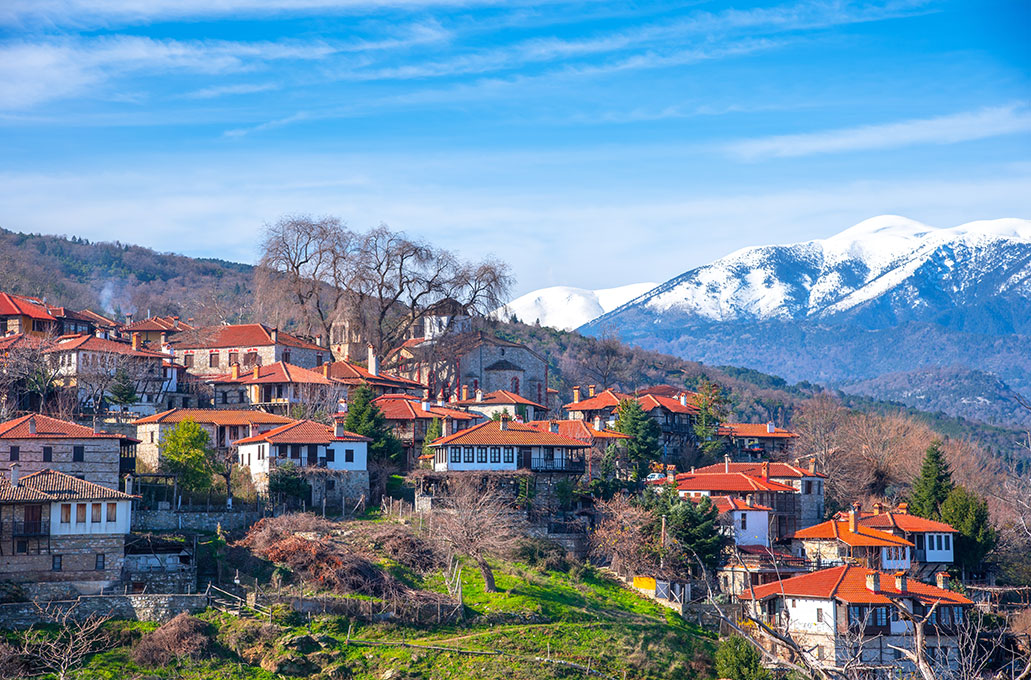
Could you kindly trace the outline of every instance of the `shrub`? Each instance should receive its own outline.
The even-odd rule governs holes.
[[[558,544],[545,538],[525,538],[519,540],[514,550],[514,558],[531,566],[541,571],[558,571],[565,572],[569,571],[571,565],[566,556],[566,551]]]
[[[184,613],[181,613],[152,632],[143,636],[132,655],[133,661],[142,666],[155,667],[166,665],[174,659],[187,658],[196,660],[212,654],[213,646],[210,635],[210,627],[208,623]]]

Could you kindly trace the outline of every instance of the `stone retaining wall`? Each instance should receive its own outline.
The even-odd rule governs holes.
[[[162,594],[139,594],[133,595],[84,596],[72,600],[57,601],[49,603],[52,611],[56,608],[62,611],[74,606],[75,617],[85,617],[94,614],[120,619],[163,622],[182,612],[197,613],[207,608],[208,602],[206,595]],[[48,620],[32,602],[0,604],[0,628],[21,629]]]
[[[259,511],[248,510],[244,511],[183,511],[161,510],[135,510],[132,517],[132,530],[137,531],[167,531],[188,530],[204,532],[214,532],[219,525],[225,530],[247,529],[259,520],[262,515]]]

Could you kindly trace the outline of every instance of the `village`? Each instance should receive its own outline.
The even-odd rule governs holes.
[[[411,318],[396,346],[376,349],[353,323],[337,319],[324,334],[300,335],[263,323],[201,326],[188,317],[111,317],[16,294],[0,293],[0,466],[0,626],[32,626],[53,603],[77,603],[96,616],[163,620],[213,607],[256,616],[273,581],[211,559],[210,543],[273,529],[290,535],[291,517],[359,522],[374,509],[409,526],[434,526],[433,536],[450,546],[449,570],[463,561],[482,576],[485,591],[496,590],[491,562],[526,536],[571,560],[602,567],[624,587],[727,636],[746,638],[766,669],[822,678],[973,678],[970,667],[1028,677],[1016,639],[972,625],[1017,611],[997,582],[984,522],[953,526],[943,508],[952,485],[939,443],[930,441],[922,468],[906,500],[830,499],[835,467],[819,457],[796,455],[799,434],[773,422],[729,422],[720,387],[707,381],[693,389],[661,383],[625,392],[600,383],[561,389],[535,348],[502,337],[458,303],[436,305]],[[289,550],[281,546],[274,560],[306,574]]]

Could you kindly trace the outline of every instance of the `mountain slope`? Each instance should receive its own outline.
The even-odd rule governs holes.
[[[656,283],[637,283],[612,288],[593,290],[563,286],[549,287],[530,292],[512,301],[498,311],[505,320],[515,318],[530,323],[537,321],[542,325],[567,330],[576,328],[634,299],[655,287]]]

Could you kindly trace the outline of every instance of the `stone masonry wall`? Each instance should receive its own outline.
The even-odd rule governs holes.
[[[62,610],[75,606],[75,617],[85,617],[94,614],[120,619],[164,622],[182,612],[197,613],[205,610],[208,604],[206,595],[158,595],[141,594],[135,595],[86,596],[71,600],[50,602],[50,607]],[[0,628],[11,629],[22,629],[48,620],[32,602],[0,604]]]
[[[262,517],[260,512],[251,510],[241,511],[199,511],[143,510],[134,512],[132,518],[132,527],[134,531],[161,531],[188,530],[204,532],[214,532],[219,525],[225,530],[247,529]]]
[[[10,461],[10,446],[19,446],[19,469],[22,476],[47,468],[59,471],[74,476],[80,476],[87,481],[113,489],[119,489],[120,444],[118,439],[87,438],[83,439],[52,439],[32,438],[30,439],[5,439],[0,446],[0,461]],[[74,446],[84,446],[84,460],[79,462],[72,461]],[[43,450],[44,446],[52,448],[52,460],[48,462],[43,460]]]

